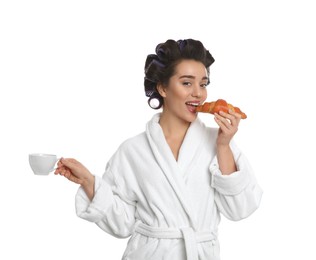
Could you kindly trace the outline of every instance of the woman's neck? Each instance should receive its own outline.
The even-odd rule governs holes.
[[[162,129],[167,142],[176,160],[178,159],[179,151],[183,141],[186,133],[190,125],[190,122],[187,122],[180,119],[176,117],[169,116],[168,114],[164,113],[162,113],[160,118],[159,123]]]

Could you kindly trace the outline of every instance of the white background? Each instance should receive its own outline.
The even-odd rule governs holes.
[[[315,110],[312,106],[314,101],[316,51],[315,28],[316,21],[313,1],[270,0],[262,1],[186,1],[182,0],[166,1],[74,1],[66,0],[44,1],[28,1],[2,0],[0,4],[0,156],[1,163],[0,196],[0,236],[1,242],[0,259],[120,259],[127,242],[110,236],[92,224],[76,217],[74,207],[74,197],[78,187],[59,176],[34,176],[28,164],[28,154],[35,152],[53,153],[65,157],[74,157],[81,161],[95,174],[102,175],[106,162],[122,141],[144,130],[145,124],[155,112],[148,107],[143,88],[143,71],[146,55],[154,52],[156,45],[169,39],[195,38],[201,40],[217,60],[211,67],[211,84],[208,89],[209,101],[222,98],[242,108],[248,115],[248,119],[242,121],[236,140],[251,162],[264,192],[261,207],[248,219],[238,222],[231,222],[223,218],[220,227],[221,254],[223,260],[310,259],[316,259],[314,240],[316,215],[315,209]],[[211,115],[200,115],[207,125],[216,126]]]

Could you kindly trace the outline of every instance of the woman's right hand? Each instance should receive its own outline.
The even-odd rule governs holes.
[[[54,173],[57,175],[61,175],[65,177],[69,180],[82,186],[91,201],[94,195],[94,185],[95,179],[94,177],[86,167],[76,160],[71,158],[62,158],[58,161],[57,168]]]

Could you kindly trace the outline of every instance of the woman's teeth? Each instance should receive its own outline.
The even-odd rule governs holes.
[[[188,110],[192,113],[196,113],[196,107],[201,104],[198,102],[187,102],[185,103],[187,106]]]
[[[199,104],[200,103],[188,102],[187,101],[186,105],[197,107]]]

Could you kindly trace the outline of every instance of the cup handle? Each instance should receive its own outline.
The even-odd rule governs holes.
[[[56,157],[56,161],[53,168],[50,172],[52,172],[56,170],[57,169],[56,165],[58,162],[62,157]]]

